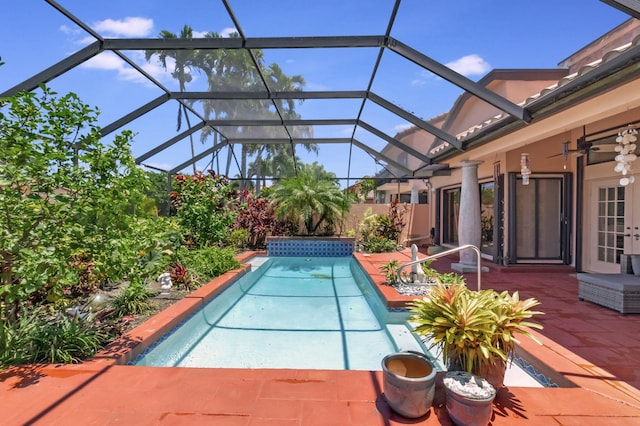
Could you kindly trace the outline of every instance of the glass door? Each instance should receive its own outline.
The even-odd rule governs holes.
[[[531,177],[527,186],[515,174],[510,174],[509,243],[509,251],[508,255],[509,263],[569,263],[567,230],[569,226],[569,220],[567,219],[569,199],[566,188],[568,176]]]
[[[625,188],[619,185],[619,179],[608,179],[591,182],[589,191],[590,199],[588,212],[592,215],[586,222],[587,226],[587,242],[588,260],[586,266],[587,270],[602,273],[620,273],[620,255],[624,253],[625,235]]]

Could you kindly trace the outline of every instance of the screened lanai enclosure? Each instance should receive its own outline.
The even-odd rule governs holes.
[[[0,57],[0,96],[4,97],[45,84],[58,93],[76,92],[85,103],[100,108],[99,124],[107,140],[126,128],[137,134],[132,148],[138,164],[170,174],[212,169],[235,179],[273,179],[297,168],[299,163],[319,163],[346,187],[365,176],[389,175],[410,180],[447,172],[447,152],[469,149],[502,129],[524,126],[536,120],[548,106],[615,70],[615,63],[525,107],[475,83],[492,68],[553,68],[558,65],[546,58],[562,58],[624,20],[639,15],[637,0],[587,0],[534,2],[445,0],[299,1],[266,2],[262,0],[128,1],[35,0],[4,5]],[[498,120],[482,132],[461,136],[435,126],[429,120],[450,109],[463,93],[495,108]],[[399,141],[396,134],[413,126],[434,136],[445,151],[417,150]],[[582,14],[598,15],[600,28],[584,28]],[[404,155],[392,158],[384,153],[387,146],[399,148]],[[522,19],[505,20],[505,11]]]

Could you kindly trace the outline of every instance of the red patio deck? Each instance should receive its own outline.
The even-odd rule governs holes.
[[[399,425],[404,424],[451,425],[444,406],[443,392],[437,390],[433,408],[421,419],[408,420],[391,412],[384,399],[381,372],[354,371],[163,368],[115,365],[112,358],[105,357],[79,365],[45,365],[14,368],[0,373],[0,425],[40,424],[47,425],[85,424],[90,425],[128,424],[143,425],[167,424],[210,425]],[[566,388],[532,388],[508,387],[501,390],[494,404],[493,425],[533,424],[538,425],[640,425],[640,315],[622,316],[612,310],[577,300],[577,279],[571,269],[560,267],[528,267],[500,268],[487,264],[491,271],[482,275],[482,287],[521,292],[521,297],[535,297],[542,302],[540,309],[546,313],[539,320],[546,328],[539,333],[543,346],[523,338],[522,348],[531,356],[542,361],[576,386]],[[384,278],[378,267],[392,258],[409,260],[409,252],[356,256],[393,306],[408,300],[383,284]],[[165,319],[180,316],[179,310],[188,305],[203,303],[205,295],[198,295],[156,316],[151,323],[145,323],[130,336],[132,340],[123,342],[124,347],[159,331]],[[433,263],[437,269],[446,273],[453,258],[442,258]],[[475,273],[468,276],[470,286],[475,285]],[[114,353],[121,353],[124,348],[118,347]]]

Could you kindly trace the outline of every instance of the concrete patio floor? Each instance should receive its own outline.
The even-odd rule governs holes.
[[[141,340],[163,333],[172,322],[183,318],[187,310],[207,302],[235,274],[226,274],[145,323],[91,361],[77,365],[43,365],[14,368],[0,372],[0,425],[40,424],[45,425],[112,425],[325,425],[450,425],[439,379],[433,408],[423,418],[412,420],[403,418],[390,410],[384,399],[381,372],[356,371],[163,368],[116,365],[134,356]],[[567,267],[520,267],[502,268],[486,263],[490,271],[482,274],[482,287],[520,292],[522,298],[534,297],[541,301],[539,308],[545,315],[535,318],[546,327],[538,334],[544,345],[523,338],[521,348],[526,358],[558,373],[570,387],[550,388],[506,387],[500,391],[494,403],[493,425],[640,425],[640,315],[621,315],[606,308],[578,300],[575,273]],[[410,300],[386,285],[379,266],[393,258],[408,261],[410,252],[356,256],[393,307]],[[432,265],[446,273],[456,257],[438,259]],[[474,272],[467,277],[470,288],[475,288]]]

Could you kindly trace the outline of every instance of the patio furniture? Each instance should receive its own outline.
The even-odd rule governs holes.
[[[629,274],[602,274],[578,273],[577,276],[579,287],[579,300],[585,300],[617,311],[621,314],[634,313],[640,313],[640,277]]]

